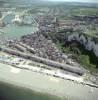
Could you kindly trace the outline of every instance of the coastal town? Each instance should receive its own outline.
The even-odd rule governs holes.
[[[97,9],[92,7],[93,6],[87,7],[90,5],[81,5],[80,7],[78,3],[76,6],[72,5],[73,7],[73,11],[71,6],[70,11],[67,3],[65,8],[64,6],[66,5],[61,4],[60,3],[59,7],[56,5],[50,5],[42,7],[43,6],[33,7],[29,7],[21,5],[14,6],[13,8],[10,8],[9,5],[4,5],[5,7],[0,8],[0,63],[12,66],[13,68],[31,71],[32,73],[34,72],[42,74],[47,76],[51,76],[55,78],[59,78],[64,80],[68,80],[76,83],[77,84],[81,84],[81,85],[93,88],[98,88],[98,35],[97,31],[98,25],[98,16],[97,14],[93,14],[89,15],[88,13],[84,15],[82,14],[82,10],[80,14],[76,9],[83,9],[84,6],[86,10],[91,9]],[[17,27],[19,28],[19,32],[14,34],[16,35],[20,34],[18,38],[18,35],[17,37],[13,36],[14,32]],[[12,73],[16,74],[20,73],[16,71],[12,71]],[[93,94],[93,89],[92,88],[89,92]],[[13,35],[9,35],[10,32]],[[34,27],[34,31],[32,30]],[[11,27],[13,26],[14,28]],[[93,99],[96,100],[98,99]]]

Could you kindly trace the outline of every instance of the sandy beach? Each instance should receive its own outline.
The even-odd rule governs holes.
[[[48,94],[60,96],[64,98],[68,98],[68,100],[97,100],[98,96],[98,88],[92,88],[89,86],[87,86],[73,82],[68,80],[64,80],[59,78],[51,77],[53,76],[44,75],[39,73],[33,72],[29,70],[20,69],[16,69],[11,66],[3,64],[0,63],[0,81],[3,82],[4,82],[15,85],[15,86],[24,87],[28,88],[32,90],[45,93],[50,93]]]

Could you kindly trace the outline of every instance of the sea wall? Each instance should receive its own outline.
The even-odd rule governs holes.
[[[92,40],[92,38],[85,35],[76,33],[77,34],[71,34],[67,36],[67,41],[72,42],[70,41],[75,40],[80,43],[84,45],[85,49],[91,51],[91,49],[96,56],[97,58],[98,56],[98,43],[95,42],[93,38]]]
[[[85,71],[78,67],[74,67],[70,65],[66,64],[64,64],[57,62],[47,59],[36,56],[24,53],[14,50],[7,48],[3,48],[5,47],[1,48],[0,46],[0,49],[4,52],[17,56],[23,57],[23,58],[31,60],[37,62],[42,63],[55,68],[59,68],[65,70],[69,72],[74,73],[81,76],[85,73]]]

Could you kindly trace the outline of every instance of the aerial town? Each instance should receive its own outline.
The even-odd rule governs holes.
[[[68,3],[64,4],[62,3],[58,4],[50,4],[46,5],[46,1],[45,4],[40,4],[42,5],[37,4],[34,6],[22,4],[18,5],[4,4],[3,7],[0,7],[0,63],[1,63],[13,66],[13,67],[28,70],[32,70],[30,71],[35,72],[47,75],[60,78],[65,80],[69,80],[78,83],[76,84],[80,84],[96,88],[98,88],[98,5],[96,4],[79,4],[81,3],[72,4]],[[18,31],[13,29],[18,28]],[[68,6],[71,5],[70,7]],[[89,99],[84,99],[87,100]],[[93,99],[96,100],[98,99]]]

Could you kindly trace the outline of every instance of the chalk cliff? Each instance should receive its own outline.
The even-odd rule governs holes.
[[[87,37],[86,35],[80,34],[76,33],[78,34],[72,34],[68,35],[67,40],[71,42],[72,40],[76,40],[77,41],[85,46],[85,50],[86,49],[91,51],[91,49],[98,58],[98,43],[95,42],[94,39],[90,38],[92,37]]]

